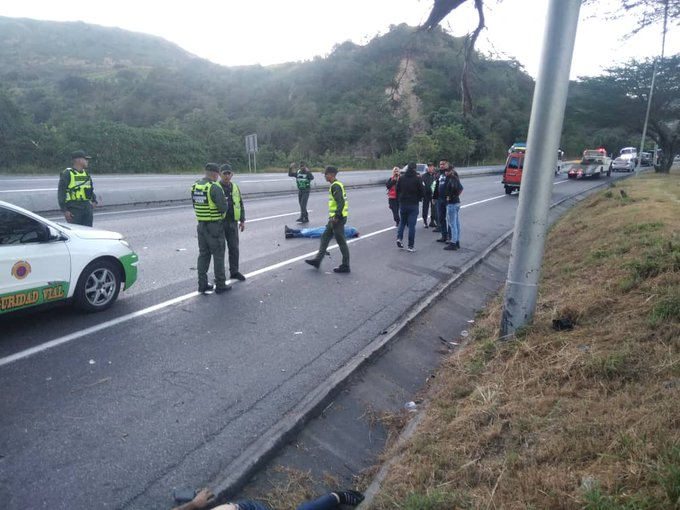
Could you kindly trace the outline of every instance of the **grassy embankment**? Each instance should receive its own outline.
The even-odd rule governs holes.
[[[496,339],[501,309],[500,294],[478,318],[466,345],[446,359],[426,396],[426,417],[414,435],[402,446],[393,446],[384,456],[397,460],[370,509],[448,510],[455,508],[499,508],[680,509],[680,175],[676,170],[669,175],[649,175],[619,183],[586,199],[556,224],[549,234],[535,319],[514,341],[499,343]],[[574,322],[573,330],[557,331],[552,328],[552,319],[567,318]]]

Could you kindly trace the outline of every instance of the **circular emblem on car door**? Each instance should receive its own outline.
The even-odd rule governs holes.
[[[11,269],[11,273],[13,277],[19,280],[25,279],[31,272],[31,268],[30,264],[26,261],[21,260],[15,263]]]

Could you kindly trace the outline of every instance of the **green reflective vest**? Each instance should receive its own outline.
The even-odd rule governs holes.
[[[342,195],[344,200],[344,205],[342,211],[342,216],[347,218],[348,214],[348,203],[346,195],[344,186],[341,182],[336,180],[331,185],[329,189],[329,217],[335,216],[337,209],[337,203],[332,193],[333,186],[340,186],[342,191]]]
[[[232,182],[231,198],[233,206],[233,210],[234,220],[238,222],[241,218],[241,202],[240,191],[237,185]]]
[[[65,202],[78,201],[86,201],[92,199],[92,182],[89,175],[85,169],[81,170],[80,171],[72,168],[68,168],[70,175],[70,180],[67,188]]]
[[[296,175],[296,183],[299,190],[309,190],[310,188],[311,182],[309,178],[308,173],[299,168]]]
[[[218,221],[224,218],[224,214],[219,211],[212,197],[210,192],[213,185],[217,184],[210,181],[203,183],[198,181],[192,185],[191,196],[196,217],[199,222]]]

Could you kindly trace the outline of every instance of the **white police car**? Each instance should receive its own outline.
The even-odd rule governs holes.
[[[15,205],[0,201],[0,315],[25,308],[63,300],[70,300],[79,308],[86,311],[101,311],[107,309],[115,302],[122,286],[127,290],[137,279],[138,257],[121,234],[78,225],[56,223]]]

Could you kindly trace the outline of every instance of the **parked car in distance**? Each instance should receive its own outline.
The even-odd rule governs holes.
[[[416,171],[420,174],[422,175],[427,169],[427,164],[423,163],[417,163],[417,166]],[[401,168],[400,172],[403,176],[406,170],[408,165],[406,165]]]
[[[637,148],[633,147],[625,147],[621,149],[620,148],[620,152],[619,157],[625,159],[637,160]]]
[[[625,159],[621,157],[617,157],[612,163],[611,170],[617,172],[622,171],[629,172],[633,172],[635,169],[635,161],[631,159]]]
[[[602,148],[584,150],[581,161],[577,164],[572,166],[568,172],[568,179],[577,179],[593,177],[598,178],[603,175],[610,176],[612,163],[607,154],[606,149]]]
[[[13,204],[0,201],[0,315],[27,308],[62,301],[69,301],[82,310],[92,312],[105,310],[115,302],[121,289],[128,289],[136,281],[138,257],[121,234],[79,225],[54,222]]]

